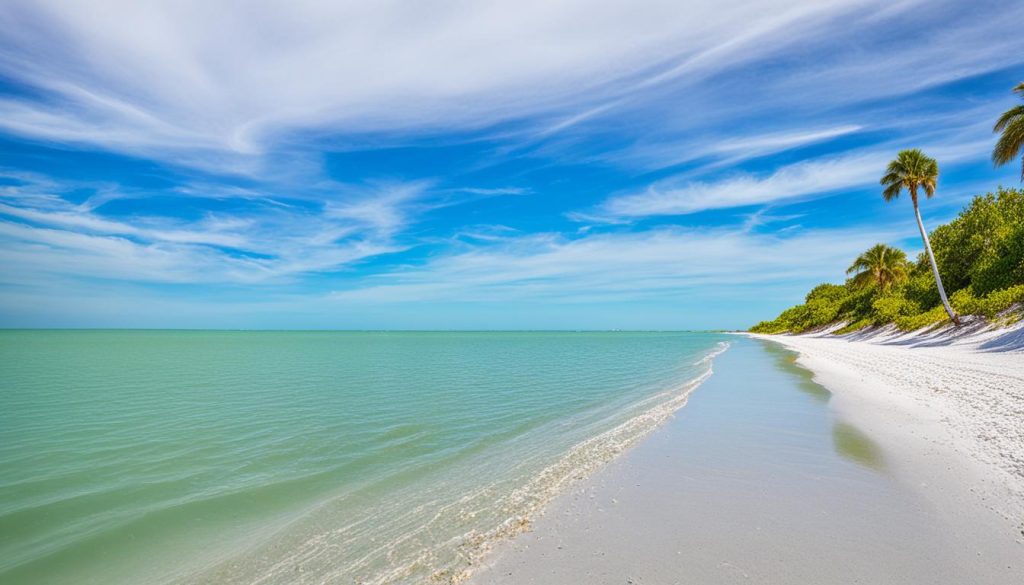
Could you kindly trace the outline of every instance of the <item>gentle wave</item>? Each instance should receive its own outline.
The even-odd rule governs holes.
[[[672,415],[686,404],[692,392],[711,376],[713,359],[728,349],[730,343],[720,342],[717,348],[706,355],[696,365],[704,365],[708,369],[676,389],[644,401],[649,402],[656,398],[667,398],[665,401],[603,433],[576,445],[556,463],[543,470],[529,484],[511,493],[502,508],[519,510],[495,528],[483,533],[471,532],[461,536],[464,562],[467,566],[461,570],[444,569],[433,574],[431,580],[449,583],[462,583],[471,575],[473,567],[500,541],[511,538],[528,530],[536,518],[552,500],[575,484],[591,476],[596,471],[665,423]],[[380,585],[391,582],[386,577],[381,580],[371,581],[372,585]]]
[[[59,332],[0,332],[0,576],[2,582],[63,584],[100,583],[368,583],[460,582],[496,542],[526,529],[549,501],[660,425],[709,374],[713,357],[725,349],[722,335],[695,333],[413,333]]]
[[[337,558],[324,558],[324,550],[339,550],[361,537],[359,529],[373,524],[374,517],[340,527],[303,544],[291,555],[262,570],[260,575],[251,581],[255,585],[295,581],[298,566],[307,565],[311,582],[346,582],[354,577],[362,585],[381,585],[426,581],[453,585],[465,582],[486,555],[500,542],[525,532],[553,499],[588,477],[661,426],[676,412],[686,404],[692,392],[712,375],[713,359],[728,349],[729,342],[720,342],[693,365],[704,369],[698,375],[675,388],[655,394],[632,405],[643,410],[613,427],[574,445],[555,462],[540,470],[525,484],[502,493],[497,486],[490,486],[465,495],[455,502],[439,507],[427,523],[413,527],[392,541],[375,541],[375,552],[336,565]],[[500,511],[500,516],[486,528],[474,528],[429,546],[415,547],[408,544],[429,541],[425,536],[442,531],[439,525],[458,524],[460,520],[475,516],[485,509]],[[365,573],[381,555],[388,559],[386,570]],[[419,517],[425,511],[422,505],[406,512],[411,517]]]

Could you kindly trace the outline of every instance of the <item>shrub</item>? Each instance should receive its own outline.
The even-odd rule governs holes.
[[[982,293],[988,293],[1024,284],[1024,223],[1007,232],[1007,235],[997,243],[995,252],[981,257],[972,272],[972,287]]]
[[[776,334],[788,332],[788,327],[777,319],[770,321],[763,321],[748,330],[753,333],[770,334]]]
[[[874,324],[882,324],[895,322],[901,318],[908,317],[919,314],[921,311],[920,306],[914,302],[898,294],[888,294],[875,299],[872,304],[872,315]]]
[[[826,302],[840,303],[850,294],[849,290],[846,286],[827,283],[823,283],[813,288],[806,297],[805,301],[808,303],[819,301]]]
[[[926,258],[923,258],[923,266],[920,261],[907,282],[901,290],[902,294],[908,299],[914,302],[920,307],[931,307],[940,303],[940,298],[936,286],[933,274]]]
[[[951,303],[957,311],[966,314],[979,314],[991,319],[1018,303],[1024,303],[1024,284],[994,291],[982,297],[975,296],[970,288],[958,291],[951,298]]]
[[[948,316],[943,307],[940,305],[925,312],[901,317],[897,318],[894,322],[898,329],[905,331],[912,331],[948,320]]]
[[[851,333],[862,329],[871,325],[871,321],[864,319],[849,324],[843,327],[835,332],[837,335],[841,335]]]
[[[932,246],[945,285],[952,291],[972,286],[976,293],[983,295],[996,290],[1024,283],[1024,191],[999,188],[997,192],[975,197],[954,220],[935,229],[931,236]]]
[[[863,318],[871,313],[872,307],[872,303],[878,291],[873,287],[857,288],[848,282],[846,286],[851,289],[851,293],[844,299],[840,307],[840,315],[857,319]]]

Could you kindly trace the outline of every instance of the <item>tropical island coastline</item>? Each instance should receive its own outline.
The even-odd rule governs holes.
[[[1024,576],[1024,100],[1024,2],[748,0],[493,2],[226,2],[222,0],[9,0],[0,4],[0,508],[0,585],[922,585],[1008,585]]]
[[[473,582],[546,584],[627,575],[627,583],[665,580],[678,571],[710,583],[752,578],[769,582],[796,582],[809,578],[819,583],[884,580],[890,583],[955,582],[1002,583],[1018,570],[1024,543],[1024,306],[1024,191],[1003,188],[974,198],[952,221],[928,232],[921,217],[920,204],[937,193],[939,164],[917,148],[900,151],[880,180],[887,203],[909,194],[924,250],[913,263],[903,250],[879,242],[853,260],[843,284],[824,283],[809,291],[804,302],[752,327],[743,335],[797,352],[794,361],[821,385],[835,423],[834,438],[837,453],[853,450],[860,464],[882,470],[904,489],[918,496],[940,536],[917,533],[918,543],[897,559],[878,560],[900,568],[878,576],[864,562],[864,551],[852,557],[836,551],[836,543],[821,549],[815,539],[857,539],[856,519],[834,512],[835,505],[858,507],[857,497],[837,484],[838,499],[828,505],[838,534],[823,534],[792,511],[784,524],[801,527],[794,542],[778,545],[769,538],[754,537],[756,555],[744,556],[723,542],[741,541],[749,527],[731,517],[733,501],[719,503],[706,492],[744,489],[686,464],[687,450],[716,452],[702,442],[731,441],[720,433],[691,431],[676,421],[550,505],[552,516],[539,519],[535,531],[502,545]],[[772,371],[743,345],[715,360],[727,370],[706,383],[694,401],[724,385],[768,395],[776,385]],[[1024,114],[1017,108],[1007,111],[994,128],[1004,134],[991,155],[996,165],[1015,161],[1021,149],[1021,136],[1009,124],[1024,126]],[[780,448],[769,457],[790,474],[822,480],[796,462],[800,459]],[[773,433],[808,432],[807,427],[765,422],[756,440],[769,443],[779,440]],[[809,549],[821,555],[805,561],[812,575],[774,565],[775,558],[795,559]],[[775,502],[750,514],[756,527],[787,505]],[[674,509],[696,491],[707,516]],[[940,548],[957,561],[951,568],[933,558],[929,566],[914,566]],[[702,551],[673,550],[665,542],[697,542]],[[771,486],[771,474],[762,473],[745,481]],[[812,501],[814,489],[789,485],[789,489]],[[848,571],[833,579],[820,577],[839,565]],[[746,465],[757,446],[751,441],[740,458]],[[679,413],[684,420],[702,407],[694,405]],[[664,471],[665,458],[684,470]],[[747,379],[737,378],[736,367],[749,371]],[[661,551],[657,561],[646,558],[651,550]],[[732,365],[739,353],[744,365]],[[1024,96],[1024,83],[1013,90]]]
[[[673,419],[644,441],[550,504],[529,532],[497,546],[470,581],[476,584],[551,584],[569,582],[668,582],[682,573],[702,583],[781,582],[847,583],[857,581],[891,583],[1007,583],[1019,572],[1024,542],[1024,451],[1018,414],[1024,404],[1024,361],[1018,348],[1024,333],[1024,322],[1005,328],[977,327],[970,331],[906,334],[887,328],[865,337],[835,337],[828,334],[782,335],[747,334],[715,362],[716,372]],[[800,372],[807,375],[803,399],[784,390]],[[822,408],[832,427],[817,431],[805,419]]]
[[[1024,191],[1000,187],[994,192],[974,197],[953,220],[928,233],[920,218],[918,189],[930,198],[936,192],[939,165],[918,150],[901,151],[881,179],[885,201],[896,200],[904,190],[910,194],[924,249],[913,263],[903,250],[879,243],[852,260],[844,284],[821,284],[808,293],[804,302],[750,328],[750,337],[773,341],[799,353],[798,363],[814,373],[815,379],[837,395],[837,409],[852,411],[865,428],[899,446],[909,467],[905,480],[962,521],[966,500],[1003,520],[1002,534],[1024,544],[1024,367]],[[999,166],[1016,160],[1020,154],[1024,107],[1008,109],[993,128],[1002,135],[992,152],[992,161]],[[1024,83],[1013,90],[1024,96]]]

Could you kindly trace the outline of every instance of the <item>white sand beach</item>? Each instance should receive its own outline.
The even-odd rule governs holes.
[[[972,503],[978,503],[1008,522],[1003,530],[1024,542],[1024,322],[1008,328],[991,328],[979,319],[960,328],[947,327],[927,332],[901,333],[889,327],[841,337],[825,333],[808,335],[756,336],[776,341],[799,352],[798,363],[814,372],[815,380],[836,393],[833,407],[874,436],[880,437],[900,453],[905,479],[927,497],[948,504],[950,513],[974,513]]]
[[[886,330],[849,336],[753,336],[762,342],[741,339],[715,362],[715,373],[664,428],[552,504],[530,532],[500,546],[474,575],[473,583],[863,583],[1001,584],[1017,582],[1024,566],[1024,326],[992,330],[977,321],[959,329],[909,335]],[[799,392],[794,392],[793,355],[778,344],[799,352],[796,363],[805,369]]]

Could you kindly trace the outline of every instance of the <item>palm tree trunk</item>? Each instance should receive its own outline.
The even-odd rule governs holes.
[[[952,321],[958,326],[961,324],[959,318],[950,305],[945,292],[930,243],[921,216],[916,196],[912,196],[914,209],[916,219],[937,286],[941,301],[947,313]]]

